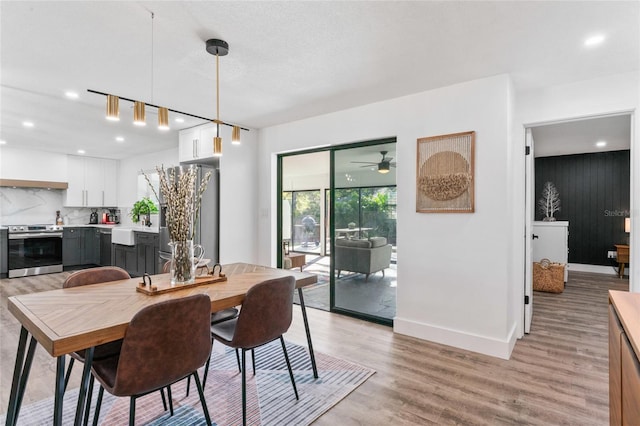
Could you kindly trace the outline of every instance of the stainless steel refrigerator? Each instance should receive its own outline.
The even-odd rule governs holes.
[[[205,191],[202,196],[199,216],[195,224],[195,232],[194,243],[202,245],[205,250],[204,258],[211,259],[210,266],[219,262],[219,168],[211,165],[197,164],[185,165],[174,168],[176,174],[181,173],[181,170],[187,170],[188,166],[197,168],[196,187],[196,194],[199,193],[199,188],[202,177],[209,171],[213,172]],[[166,225],[166,206],[160,190],[160,219],[159,232],[160,272],[165,262],[171,257],[171,249],[169,245],[170,239],[168,229]]]

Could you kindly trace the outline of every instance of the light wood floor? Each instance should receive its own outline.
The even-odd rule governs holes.
[[[363,364],[378,372],[317,421],[317,425],[456,424],[539,424],[608,425],[608,398],[607,289],[628,290],[628,280],[588,273],[571,273],[565,292],[559,295],[536,292],[534,296],[534,313],[531,334],[518,341],[509,361],[499,359],[395,334],[390,328],[312,309],[308,310],[315,350]],[[0,356],[0,412],[6,412],[20,326],[7,311],[6,302],[8,296],[60,287],[67,273],[0,281]],[[38,347],[24,400],[25,404],[53,395],[55,362],[42,348]],[[296,310],[293,325],[286,338],[300,344],[306,344],[301,317]],[[77,386],[81,368],[75,368],[72,386]]]

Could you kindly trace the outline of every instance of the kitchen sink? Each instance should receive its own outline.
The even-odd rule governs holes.
[[[112,244],[117,244],[129,246],[135,246],[135,239],[134,230],[130,228],[121,228],[117,227],[112,229],[112,236],[111,240]]]

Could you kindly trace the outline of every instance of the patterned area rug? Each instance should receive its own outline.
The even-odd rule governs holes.
[[[373,370],[350,362],[315,352],[319,375],[318,379],[313,378],[307,348],[286,342],[300,399],[296,400],[291,384],[279,340],[256,350],[256,375],[252,375],[251,358],[247,358],[247,403],[248,425],[309,425],[374,374]],[[227,348],[224,353],[216,353],[218,349],[216,343],[205,388],[205,396],[212,421],[217,426],[242,424],[241,375],[238,371],[235,353]],[[162,400],[158,392],[138,399],[136,405],[136,425],[206,425],[194,382],[187,397],[185,380],[172,386],[172,395],[174,403],[174,416],[163,410]],[[128,424],[129,398],[117,398],[105,393],[100,415],[100,426],[111,426]],[[20,411],[18,425],[52,425],[53,397],[24,407]],[[65,393],[63,424],[73,424],[78,388]],[[93,407],[97,394],[97,384],[92,401]],[[2,414],[0,423],[4,423],[6,416]],[[90,413],[93,419],[94,407]]]

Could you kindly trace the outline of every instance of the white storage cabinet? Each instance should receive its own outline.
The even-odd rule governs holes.
[[[564,281],[567,282],[568,276],[568,245],[569,225],[569,221],[563,221],[547,222],[537,221],[533,223],[532,230],[533,237],[532,246],[532,257],[534,262],[538,262],[545,257],[552,262],[565,264],[564,275]]]

